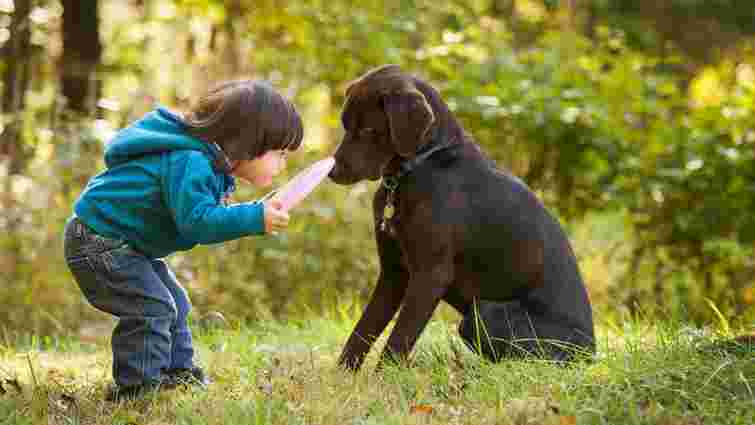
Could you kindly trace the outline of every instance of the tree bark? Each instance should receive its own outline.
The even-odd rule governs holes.
[[[493,0],[490,4],[490,15],[496,18],[509,19],[513,19],[515,16],[515,0]]]
[[[2,113],[8,117],[8,121],[1,135],[2,139],[0,146],[0,160],[7,160],[7,175],[19,174],[23,168],[24,159],[23,144],[21,138],[21,117],[24,108],[26,91],[29,83],[30,73],[31,48],[30,39],[31,34],[29,16],[32,5],[32,0],[16,0],[10,26],[10,37],[3,49],[3,61],[6,67],[3,78]]]
[[[79,113],[86,114],[93,112],[95,100],[98,96],[101,84],[96,78],[96,70],[100,63],[102,50],[99,33],[98,0],[62,0],[63,8],[63,48],[61,74],[60,76],[62,93],[67,102],[67,107],[71,110]]]
[[[224,25],[225,29],[225,34],[227,38],[225,49],[223,53],[223,65],[228,67],[227,72],[229,78],[238,78],[242,70],[241,53],[239,45],[238,32],[237,28],[238,22],[245,14],[244,8],[240,0],[226,1],[226,17]]]
[[[22,173],[25,166],[27,154],[22,136],[22,118],[25,106],[25,95],[30,81],[31,45],[31,22],[29,18],[33,0],[16,0],[10,26],[10,37],[3,49],[3,61],[6,67],[3,76],[2,112],[7,118],[6,125],[0,136],[0,165],[6,165],[6,175],[0,180],[2,193],[0,200],[0,208],[5,218],[2,232],[6,235],[0,262],[0,269],[9,283],[9,289],[17,288],[21,281],[18,265],[22,258],[21,239],[17,230],[21,222],[21,215],[12,188],[13,176]]]

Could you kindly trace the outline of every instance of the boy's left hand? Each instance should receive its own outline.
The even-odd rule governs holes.
[[[268,200],[264,202],[264,212],[265,232],[269,234],[274,234],[288,227],[289,221],[289,217],[288,213],[282,210],[282,205],[280,201]]]

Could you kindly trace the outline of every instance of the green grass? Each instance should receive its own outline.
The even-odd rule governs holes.
[[[741,347],[736,354],[710,347],[717,334],[677,325],[657,324],[651,326],[631,321],[601,329],[598,361],[563,367],[540,361],[510,361],[494,365],[480,360],[461,345],[450,323],[433,320],[415,350],[412,367],[389,366],[377,374],[373,367],[384,338],[375,347],[363,371],[354,375],[335,368],[336,359],[353,323],[314,320],[302,323],[264,323],[245,328],[210,332],[195,336],[202,361],[214,382],[207,392],[184,390],[167,391],[145,400],[116,404],[101,401],[110,379],[110,354],[106,339],[94,344],[79,341],[7,337],[0,345],[0,374],[6,394],[0,395],[0,424],[333,424],[337,425],[378,424],[749,424],[755,423],[755,364],[752,347]]]

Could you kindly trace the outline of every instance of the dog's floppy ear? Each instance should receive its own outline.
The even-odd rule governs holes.
[[[426,133],[435,119],[434,114],[424,95],[415,88],[410,88],[388,93],[382,97],[383,107],[389,121],[391,139],[398,154],[405,157],[414,154],[422,142]]]

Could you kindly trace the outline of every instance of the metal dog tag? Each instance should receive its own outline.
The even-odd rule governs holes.
[[[390,219],[394,217],[395,211],[393,204],[387,204],[384,209],[383,214],[383,218],[386,219]]]
[[[390,221],[393,217],[395,213],[395,209],[392,203],[387,203],[384,208],[382,217],[380,221],[380,230],[385,232],[389,230]]]
[[[393,229],[389,222],[395,215],[395,210],[394,201],[395,191],[398,186],[398,179],[391,177],[384,177],[382,183],[382,184],[386,191],[386,199],[380,224],[380,231],[387,231],[393,235]]]

